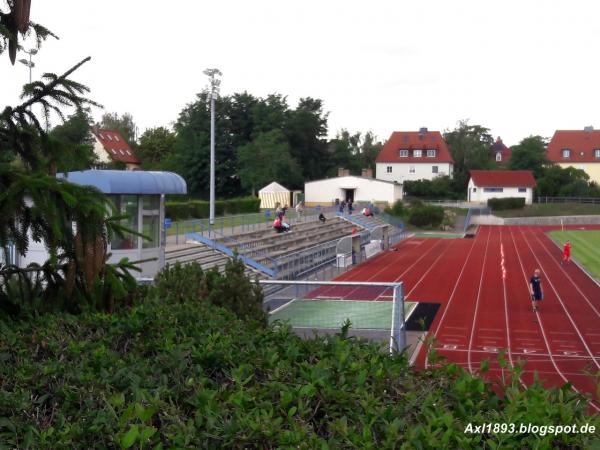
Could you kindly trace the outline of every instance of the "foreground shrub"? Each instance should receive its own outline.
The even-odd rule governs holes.
[[[385,212],[393,216],[397,217],[402,218],[407,214],[407,210],[404,204],[401,200],[397,200],[391,207],[386,208]]]
[[[181,302],[188,301],[209,302],[217,306],[221,306],[233,312],[239,319],[252,320],[264,326],[267,324],[267,316],[263,308],[263,295],[261,287],[246,277],[244,264],[238,259],[233,259],[228,261],[225,267],[225,271],[222,275],[216,267],[204,272],[197,262],[185,265],[177,264],[167,267],[157,275],[155,282],[156,295],[168,302]]]
[[[422,227],[424,226],[439,227],[444,219],[444,211],[442,207],[431,205],[418,205],[411,208],[409,218],[409,223],[415,226]]]
[[[493,210],[523,209],[525,205],[525,199],[520,197],[508,197],[506,198],[492,198],[488,199],[488,206]]]
[[[419,371],[411,370],[404,355],[389,357],[379,346],[340,335],[303,341],[284,326],[264,328],[236,318],[231,312],[202,301],[165,302],[156,289],[148,300],[119,314],[85,313],[79,316],[50,314],[24,322],[0,322],[0,446],[7,448],[58,449],[121,448],[195,448],[218,449],[267,448],[378,448],[592,448],[599,443],[596,435],[584,434],[535,435],[531,434],[464,433],[468,424],[481,425],[488,423],[577,424],[589,423],[600,427],[598,416],[586,417],[586,404],[571,388],[547,389],[538,384],[524,391],[518,380],[518,372],[506,372],[508,380],[499,397],[489,384],[453,365]]]

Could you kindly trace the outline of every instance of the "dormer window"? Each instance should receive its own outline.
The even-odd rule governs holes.
[[[413,156],[416,158],[420,158],[422,155],[422,150],[414,150],[413,152]]]
[[[436,150],[434,149],[428,149],[427,152],[427,157],[435,157],[436,155]]]
[[[594,152],[594,157],[596,158],[600,158],[600,149],[595,149]]]
[[[496,162],[501,162],[502,160],[502,155],[499,151],[497,154],[496,152]]]
[[[399,152],[399,156],[402,157],[408,157],[409,155],[409,150],[407,149],[401,149]]]
[[[569,149],[562,149],[562,157],[565,158],[570,158],[571,154],[571,150]]]

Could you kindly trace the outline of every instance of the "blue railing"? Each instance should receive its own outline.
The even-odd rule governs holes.
[[[218,251],[232,258],[238,258],[246,265],[262,272],[273,278],[277,276],[278,270],[274,259],[267,256],[263,258],[269,260],[275,265],[272,269],[244,255],[237,254],[231,249],[217,241],[204,236],[198,233],[187,233],[185,237],[200,242],[208,246],[214,250]]]

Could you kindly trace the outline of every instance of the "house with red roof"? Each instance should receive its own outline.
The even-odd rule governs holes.
[[[95,127],[90,130],[95,140],[94,147],[94,152],[98,163],[103,166],[113,163],[124,163],[126,170],[139,170],[141,162],[135,153],[119,132]]]
[[[491,152],[495,162],[499,165],[503,165],[507,164],[510,158],[511,154],[511,149],[505,145],[500,137],[497,137],[496,141],[491,147]]]
[[[586,127],[582,130],[556,130],[546,150],[546,155],[548,160],[564,168],[569,167],[573,167],[584,171],[589,175],[590,180],[600,184],[600,130],[595,130],[591,127]]]
[[[448,148],[439,131],[430,131],[426,128],[422,128],[418,131],[395,131],[384,145],[376,160],[376,179],[401,183],[408,180],[432,179],[442,175],[452,175],[454,162]]]
[[[472,170],[470,173],[470,178],[468,186],[468,202],[486,203],[491,198],[497,198],[518,197],[525,198],[525,203],[529,205],[533,202],[533,188],[537,185],[532,171],[524,170]]]

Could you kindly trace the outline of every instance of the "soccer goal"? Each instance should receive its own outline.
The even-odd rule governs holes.
[[[398,352],[406,349],[406,337],[405,320],[412,312],[417,304],[404,301],[404,287],[402,282],[313,281],[299,280],[259,280],[260,284],[266,289],[265,306],[269,313],[270,323],[280,321],[289,323],[296,333],[304,337],[337,333],[346,321],[350,322],[349,335],[388,342],[390,352]]]

